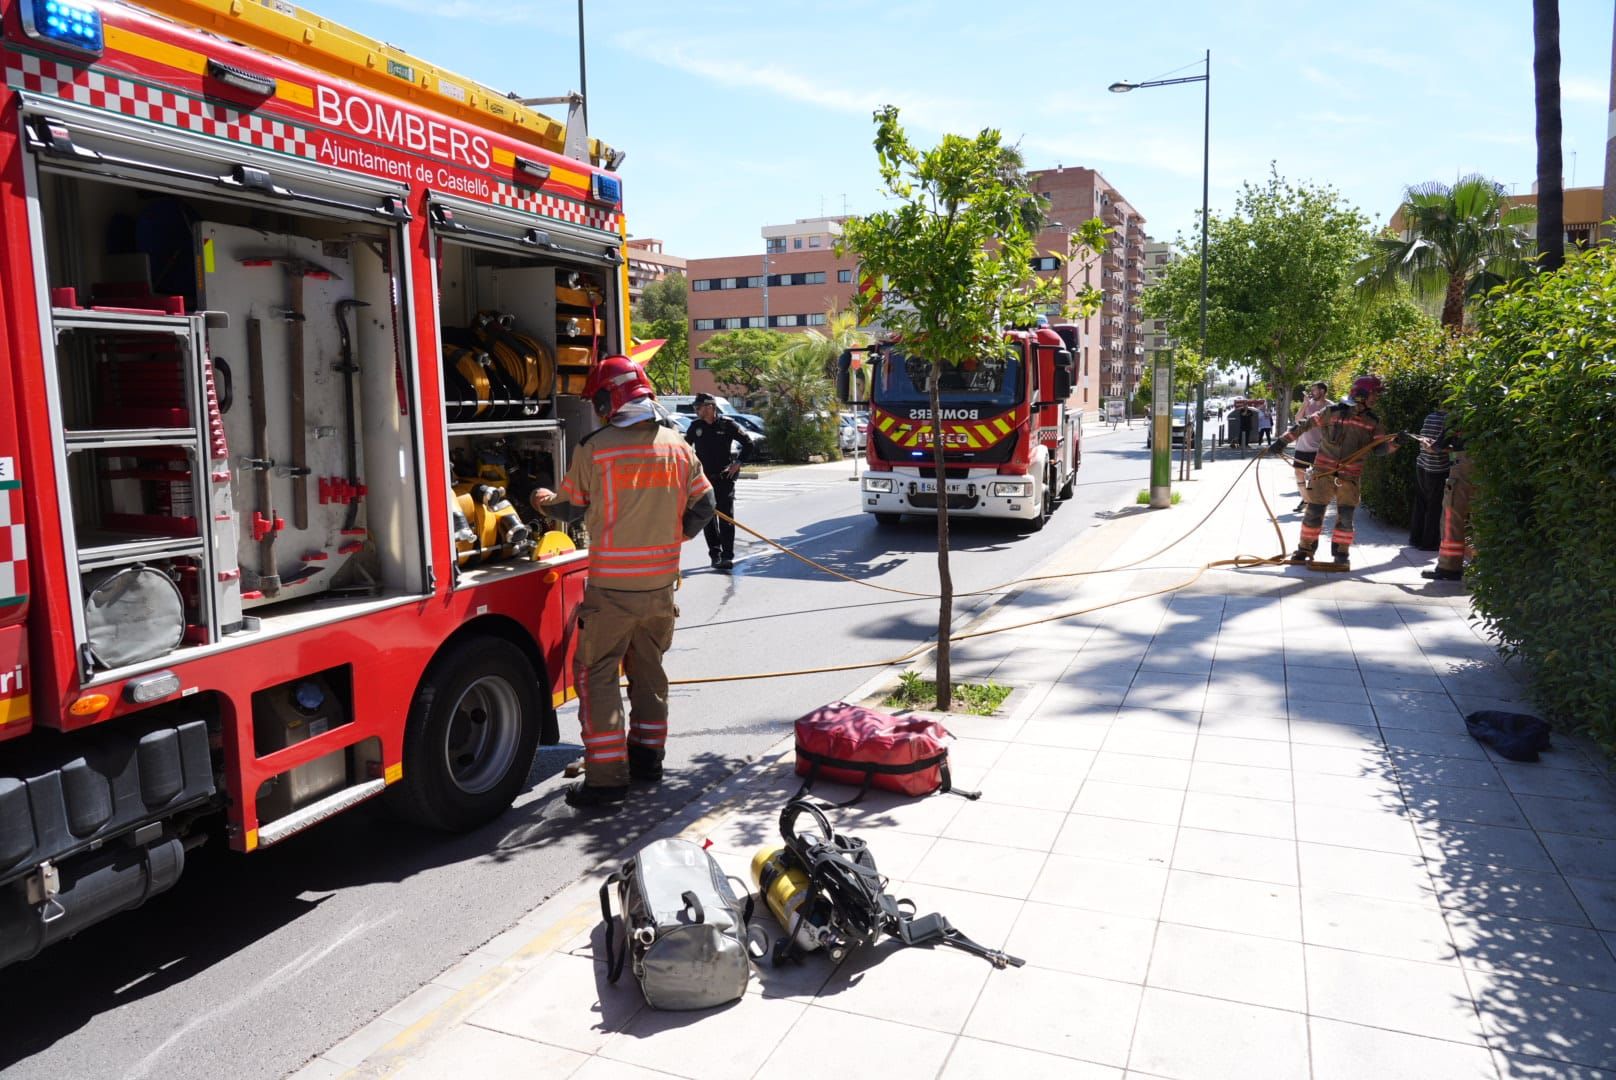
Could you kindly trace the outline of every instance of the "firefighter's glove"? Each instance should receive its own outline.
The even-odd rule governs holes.
[[[1288,441],[1282,438],[1277,438],[1272,441],[1268,449],[1270,453],[1275,456],[1283,456],[1289,445]]]

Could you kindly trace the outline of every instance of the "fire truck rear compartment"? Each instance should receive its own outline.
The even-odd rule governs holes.
[[[395,228],[375,222],[299,214],[292,208],[170,192],[97,177],[41,171],[39,183],[73,544],[83,583],[75,624],[83,678],[95,681],[181,660],[188,652],[316,624],[427,591],[413,387],[404,310],[407,294]],[[131,568],[169,578],[179,596],[173,631],[154,632],[145,646],[97,641],[107,627],[153,620],[150,606],[123,604],[124,593],[103,586],[111,576],[128,583]]]

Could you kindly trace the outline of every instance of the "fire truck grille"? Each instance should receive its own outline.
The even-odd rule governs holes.
[[[975,509],[979,503],[979,497],[974,494],[950,494],[947,499],[947,507],[951,510],[964,510]],[[935,493],[927,493],[911,492],[908,497],[909,504],[916,509],[937,509],[937,499]]]

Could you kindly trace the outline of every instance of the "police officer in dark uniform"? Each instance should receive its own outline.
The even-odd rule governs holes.
[[[700,393],[694,399],[697,419],[690,424],[685,436],[687,442],[692,445],[714,492],[718,512],[733,517],[735,480],[740,468],[741,456],[750,452],[750,442],[734,419],[719,414],[715,399],[710,394]],[[735,526],[729,521],[715,516],[704,528],[712,566],[724,570],[733,569]]]

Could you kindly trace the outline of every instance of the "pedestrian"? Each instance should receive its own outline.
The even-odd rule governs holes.
[[[1297,437],[1293,457],[1299,500],[1293,512],[1301,513],[1306,505],[1305,491],[1307,480],[1307,472],[1313,463],[1320,445],[1321,433],[1319,428],[1313,426]],[[1312,384],[1300,404],[1295,419],[1299,421],[1313,416],[1328,406],[1328,385],[1320,380]]]
[[[660,425],[650,402],[655,393],[642,368],[623,355],[605,357],[590,372],[583,391],[604,426],[582,439],[559,494],[541,487],[529,497],[534,508],[564,521],[584,520],[590,539],[590,571],[580,608],[573,670],[585,755],[585,779],[566,789],[566,803],[577,808],[607,808],[624,801],[630,781],[660,782],[666,741],[668,681],[661,661],[672,640],[677,612],[673,599],[683,541],[693,538],[713,516],[712,490],[694,453],[674,431]],[[625,732],[619,666],[627,675],[631,712]]]
[[[708,481],[713,489],[717,511],[725,517],[714,517],[704,529],[711,564],[715,569],[728,570],[733,569],[735,528],[733,521],[735,481],[740,468],[741,454],[750,453],[750,442],[734,420],[719,413],[714,396],[699,392],[693,400],[697,419],[690,424],[684,438],[693,447]]]
[[[1258,440],[1260,444],[1265,444],[1270,440],[1273,427],[1273,411],[1268,401],[1264,399],[1257,403]]]
[[[1451,453],[1451,467],[1446,481],[1442,506],[1441,539],[1436,567],[1422,572],[1424,578],[1441,581],[1462,581],[1468,540],[1467,535],[1473,489],[1471,462],[1461,433],[1449,430],[1436,442],[1435,449]]]
[[[1450,469],[1449,451],[1437,447],[1446,429],[1446,411],[1439,407],[1427,415],[1422,424],[1419,436],[1421,448],[1417,456],[1414,477],[1415,482],[1410,529],[1410,546],[1422,551],[1438,551],[1442,535],[1442,511],[1446,484]]]
[[[1388,434],[1373,407],[1380,395],[1383,383],[1376,375],[1366,375],[1353,381],[1350,400],[1335,404],[1299,421],[1269,447],[1278,454],[1300,435],[1316,427],[1321,431],[1321,442],[1307,480],[1299,546],[1288,561],[1299,564],[1313,564],[1321,534],[1324,514],[1332,500],[1337,504],[1337,517],[1331,534],[1334,568],[1344,570],[1350,567],[1349,552],[1354,539],[1355,510],[1359,504],[1363,451]],[[1378,454],[1390,453],[1390,440],[1375,447]]]

